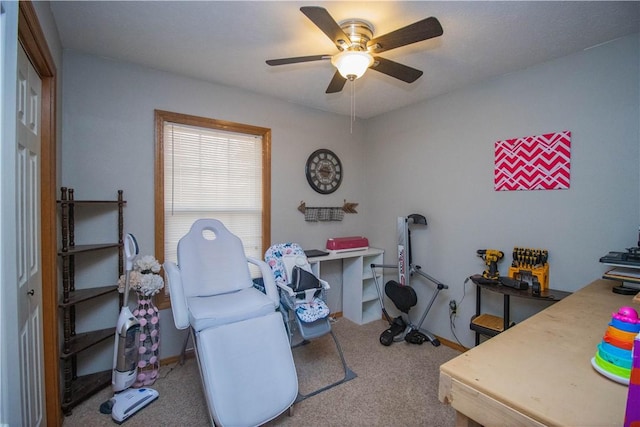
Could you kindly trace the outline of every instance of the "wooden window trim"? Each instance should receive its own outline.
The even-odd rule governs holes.
[[[189,115],[160,110],[155,110],[155,187],[154,191],[155,205],[155,256],[162,265],[164,261],[164,226],[165,222],[164,207],[164,122],[170,122],[206,128],[262,136],[263,155],[262,159],[263,165],[262,186],[263,190],[262,223],[263,236],[262,243],[262,254],[266,251],[271,241],[270,233],[271,189],[271,129],[226,121]],[[170,298],[162,291],[154,297],[158,309],[170,308]]]

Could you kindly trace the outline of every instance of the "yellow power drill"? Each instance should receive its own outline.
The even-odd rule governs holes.
[[[487,266],[482,275],[484,278],[496,280],[499,279],[499,273],[497,263],[504,257],[504,253],[501,251],[493,249],[481,249],[477,251],[477,255],[482,258]]]

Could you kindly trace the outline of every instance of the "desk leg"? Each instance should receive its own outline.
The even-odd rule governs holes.
[[[458,427],[482,427],[481,425],[470,418],[466,416],[460,412],[456,411],[456,415],[455,426]]]
[[[503,327],[503,331],[505,331],[509,328],[510,320],[510,296],[506,294],[504,294],[503,303],[503,320],[504,322]]]
[[[480,286],[476,286],[476,316],[479,316],[481,313],[481,288]],[[480,333],[476,331],[475,334],[475,344],[477,347],[480,343]]]

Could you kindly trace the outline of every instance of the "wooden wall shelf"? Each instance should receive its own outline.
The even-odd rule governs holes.
[[[114,298],[117,293],[117,284],[95,286],[86,285],[81,289],[76,289],[75,276],[76,257],[88,253],[99,251],[118,250],[118,277],[124,273],[123,244],[123,208],[126,203],[123,199],[123,190],[118,190],[116,200],[75,200],[73,188],[61,187],[61,199],[57,201],[61,219],[61,246],[58,253],[62,266],[62,291],[58,305],[62,312],[63,331],[62,348],[59,356],[64,379],[62,402],[61,406],[65,415],[70,415],[73,407],[109,384],[111,380],[112,370],[104,371],[78,376],[78,358],[90,355],[95,345],[115,336],[115,324],[105,324],[102,329],[76,333],[76,309],[79,304],[98,298],[106,298],[112,293]],[[76,209],[90,209],[98,205],[105,205],[109,208],[113,208],[117,216],[117,225],[114,242],[106,243],[75,245]],[[119,296],[119,306],[122,306],[122,296]]]

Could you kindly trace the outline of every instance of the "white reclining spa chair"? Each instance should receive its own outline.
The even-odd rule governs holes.
[[[195,222],[188,233],[179,241],[177,249],[178,264],[165,261],[164,266],[167,276],[174,321],[178,329],[190,328],[201,376],[204,392],[212,422],[219,426],[258,426],[276,417],[292,406],[298,393],[297,377],[287,333],[280,313],[276,311],[279,304],[278,292],[270,269],[263,261],[246,257],[241,241],[216,219],[200,219]],[[258,266],[262,274],[266,295],[253,286],[248,262]]]
[[[330,311],[325,302],[326,292],[330,287],[327,282],[315,276],[303,250],[297,243],[284,243],[271,246],[265,253],[265,261],[273,272],[275,282],[280,292],[281,311],[284,318],[292,347],[306,344],[310,340],[331,334],[343,366],[344,375],[342,379],[327,385],[307,394],[299,393],[296,402],[301,401],[357,377],[357,376],[347,365],[340,344],[332,330],[329,316]]]

